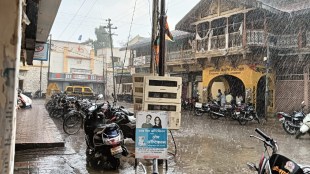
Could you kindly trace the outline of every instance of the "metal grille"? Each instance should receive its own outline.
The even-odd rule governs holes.
[[[302,80],[278,80],[276,83],[276,109],[277,111],[290,112],[290,113],[295,110],[299,110],[301,102],[304,100],[304,81]],[[308,89],[307,89],[305,90],[310,90]]]

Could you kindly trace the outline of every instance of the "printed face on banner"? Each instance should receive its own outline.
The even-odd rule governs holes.
[[[151,159],[157,158],[162,159],[166,159],[167,155],[167,133],[168,113],[163,111],[157,112],[149,112],[141,111],[137,113],[136,140],[136,158]]]

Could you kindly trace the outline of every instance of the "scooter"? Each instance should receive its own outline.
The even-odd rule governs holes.
[[[284,156],[279,154],[277,154],[278,148],[277,142],[260,130],[260,129],[256,128],[255,131],[262,137],[253,136],[255,135],[250,135],[250,137],[253,137],[263,142],[264,144],[265,150],[260,160],[259,166],[257,166],[253,163],[247,163],[248,166],[250,170],[257,172],[259,174],[309,174],[310,172],[310,166],[302,166],[296,163]],[[268,146],[272,151],[272,155],[270,156],[268,152]]]
[[[32,108],[32,100],[30,98],[25,95],[20,92],[22,91],[18,91],[18,97],[17,104],[19,108],[28,109],[28,108]]]
[[[303,123],[298,132],[296,136],[296,139],[300,138],[301,136],[306,134],[308,132],[310,136],[310,114],[307,114],[305,118],[303,119]]]

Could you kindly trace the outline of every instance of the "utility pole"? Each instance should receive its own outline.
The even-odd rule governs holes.
[[[48,54],[49,52],[48,57],[48,67],[47,82],[47,88],[49,84],[50,74],[50,66],[51,52],[51,48],[52,44],[51,46],[52,35],[50,33],[49,37],[50,35],[49,42],[49,50]]]
[[[113,43],[111,29],[117,29],[117,27],[112,27],[113,24],[111,24],[111,19],[107,19],[106,21],[108,21],[108,25],[106,26],[104,26],[104,28],[108,28],[109,32],[110,42],[111,52],[112,66],[113,82],[113,90],[114,94],[113,99],[114,97],[114,102],[116,102],[116,90],[115,83],[116,79],[115,81],[114,69],[113,50]]]
[[[159,5],[159,1],[157,0],[153,0],[153,4],[152,19],[152,31],[151,48],[151,52],[150,69],[150,73],[155,74],[155,55],[156,53],[153,46],[154,46],[154,43],[156,39],[158,23],[158,17]]]
[[[165,0],[161,0],[161,6],[160,23],[160,39],[159,56],[159,76],[164,76],[165,74],[165,41],[165,36],[166,28],[165,30],[166,21],[165,4]]]
[[[40,89],[38,90],[40,90],[39,94],[39,98],[41,98],[42,94],[42,70],[43,62],[41,59],[41,61],[40,64],[41,62],[40,67]]]
[[[270,48],[269,39],[269,35],[267,35],[267,56],[265,62],[266,60],[266,72],[265,87],[265,114],[264,112],[265,116],[266,122],[267,120],[268,109],[269,97],[269,74],[270,58]]]

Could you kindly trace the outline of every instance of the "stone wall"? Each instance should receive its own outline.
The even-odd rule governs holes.
[[[40,89],[40,67],[36,66],[33,66],[32,68],[31,66],[25,75],[25,76],[23,84],[23,91],[26,92],[31,92],[33,93]],[[47,77],[48,67],[44,66],[42,68],[42,79],[41,88],[43,93],[46,93],[47,85]]]

